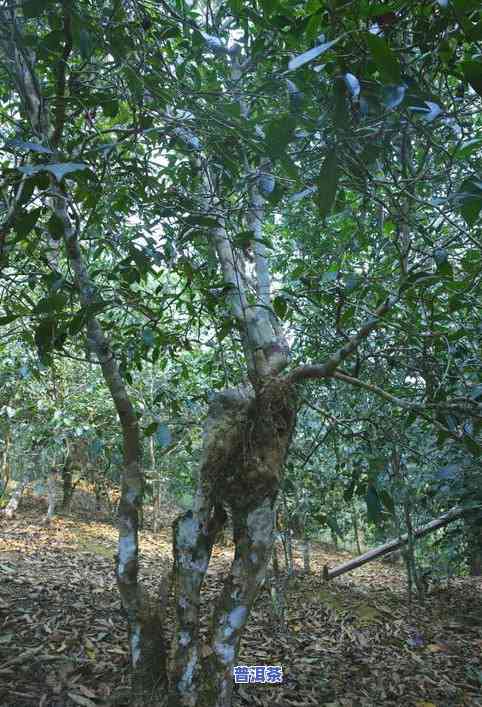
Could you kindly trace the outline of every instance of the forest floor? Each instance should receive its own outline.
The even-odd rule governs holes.
[[[235,685],[234,707],[249,705],[268,707],[348,707],[390,705],[426,707],[482,706],[482,580],[462,578],[432,589],[425,601],[408,606],[405,580],[401,569],[375,561],[328,583],[322,581],[322,567],[327,564],[332,567],[348,559],[348,554],[313,546],[312,575],[291,578],[287,592],[286,626],[279,625],[268,590],[262,592],[251,616],[242,645],[240,665],[282,665],[284,681],[280,685],[255,684]],[[48,528],[42,523],[45,509],[41,500],[28,495],[14,521],[0,520],[0,707],[89,707],[129,703],[113,700],[128,682],[128,660],[125,622],[121,614],[113,570],[117,539],[116,525],[85,511],[55,518]],[[157,536],[146,530],[141,533],[141,574],[143,583],[155,593],[162,571],[169,567],[171,556],[170,528],[168,524]],[[214,549],[203,600],[205,631],[209,612],[232,558],[232,546]],[[301,568],[301,556],[295,551],[296,565]]]

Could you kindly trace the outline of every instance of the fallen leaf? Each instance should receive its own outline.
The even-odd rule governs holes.
[[[86,697],[73,693],[69,692],[68,695],[73,702],[78,705],[82,707],[97,707],[93,701]]]

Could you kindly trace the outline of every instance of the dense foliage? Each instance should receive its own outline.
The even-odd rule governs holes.
[[[482,125],[482,13],[476,0],[367,2],[275,0],[212,2],[117,0],[9,1],[0,2],[0,103],[2,151],[0,246],[0,446],[6,503],[8,479],[32,472],[39,477],[75,458],[74,476],[126,484],[126,430],[120,397],[132,404],[131,426],[140,425],[144,501],[160,503],[160,483],[186,507],[192,506],[203,460],[201,426],[217,391],[249,381],[257,393],[283,369],[286,380],[304,383],[297,400],[298,422],[280,485],[278,527],[304,538],[319,537],[323,529],[361,549],[407,532],[457,505],[468,511],[452,531],[423,542],[406,563],[416,584],[420,566],[436,565],[433,553],[443,553],[445,573],[482,571],[481,417],[481,293]],[[124,428],[124,454],[112,399]],[[106,371],[113,360],[120,377]]]

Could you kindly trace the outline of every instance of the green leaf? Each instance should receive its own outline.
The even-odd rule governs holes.
[[[263,14],[267,17],[275,13],[278,8],[278,0],[260,0],[263,12]]]
[[[380,490],[378,493],[379,498],[383,505],[391,515],[395,515],[395,506],[394,501],[391,495],[385,490]]]
[[[376,488],[370,484],[368,487],[366,494],[367,516],[369,521],[375,523],[380,519],[382,508]]]
[[[119,101],[114,98],[110,98],[112,99],[105,100],[101,102],[102,109],[105,116],[113,118],[118,114],[119,110]]]
[[[64,232],[64,224],[62,220],[56,214],[52,214],[52,215],[48,223],[48,228],[49,232],[54,240],[59,240],[63,238]]]
[[[145,344],[148,348],[151,348],[154,344],[155,340],[154,335],[151,329],[145,328],[142,333],[142,338]]]
[[[156,439],[158,444],[162,447],[166,447],[170,445],[172,441],[172,436],[168,427],[165,423],[160,423],[157,430],[156,435]]]
[[[192,509],[193,505],[194,499],[193,495],[188,493],[184,493],[179,500],[180,505],[185,509],[190,510],[188,509]]]
[[[153,422],[147,426],[144,430],[144,436],[151,436],[157,431],[158,427],[158,422]]]
[[[288,308],[288,304],[286,299],[281,296],[276,296],[273,301],[273,308],[276,314],[280,319],[284,319],[287,313]]]
[[[84,28],[82,28],[79,33],[79,47],[82,59],[85,61],[88,61],[93,51],[93,43],[92,38],[89,32]]]
[[[7,142],[6,145],[8,147],[16,147],[25,150],[45,154],[53,154],[52,150],[38,143],[30,142],[26,142],[19,139],[15,139]]]
[[[201,215],[192,215],[185,219],[186,223],[199,225],[208,228],[213,228],[220,227],[219,221],[212,217]]]
[[[305,7],[305,11],[307,15],[309,15],[313,14],[319,10],[322,5],[322,4],[321,0],[308,0],[306,3]]]
[[[81,163],[55,163],[53,164],[37,165],[35,166],[29,165],[18,167],[17,170],[29,176],[42,172],[51,172],[59,182],[69,173],[80,171],[88,168],[88,165]]]
[[[229,3],[228,3],[233,14],[234,15],[236,16],[241,14],[243,7],[243,0],[229,0]]]
[[[474,153],[476,153],[482,150],[482,138],[475,138],[462,143],[455,153],[455,157],[458,159],[464,159],[471,156]]]
[[[16,320],[20,315],[14,314],[6,316],[0,317],[0,326],[3,326],[8,324]]]
[[[312,61],[325,52],[338,42],[343,37],[339,37],[336,39],[316,46],[300,55],[297,56],[290,60],[288,64],[288,68],[291,72],[311,61]]]
[[[25,0],[23,4],[23,13],[25,18],[28,19],[39,17],[41,14],[47,10],[50,4],[50,0]]]
[[[462,68],[465,78],[475,91],[482,97],[482,62],[478,61],[467,61],[462,63]]]
[[[266,145],[268,153],[274,158],[281,157],[285,152],[288,144],[293,139],[296,126],[296,118],[288,113],[283,116],[275,119],[270,122],[266,129]]]
[[[317,203],[320,216],[324,218],[330,213],[334,203],[337,191],[339,178],[339,170],[336,149],[332,148],[328,153],[322,165],[318,179]]]
[[[469,226],[473,226],[477,221],[482,205],[482,182],[474,178],[468,178],[462,183],[456,195],[456,200],[459,205],[461,215]]]
[[[473,454],[476,459],[480,460],[482,453],[482,448],[473,438],[468,435],[464,435],[463,440],[465,446],[471,454]]]
[[[79,310],[81,311],[74,315],[70,322],[69,327],[69,332],[72,336],[76,334],[84,327],[86,319],[84,310]]]
[[[66,299],[64,295],[60,293],[58,293],[41,299],[38,303],[35,309],[35,313],[52,313],[61,311],[65,307]]]
[[[363,0],[360,4],[360,16],[364,18],[377,17],[386,13],[397,10],[398,4],[395,2],[381,2],[377,3],[370,0]]]
[[[366,36],[366,41],[372,57],[380,72],[383,78],[395,83],[399,84],[401,80],[401,70],[397,59],[384,38],[368,33]]]
[[[30,211],[22,213],[16,217],[14,224],[14,229],[17,234],[22,238],[28,235],[28,234],[32,229],[35,225],[39,217],[41,212],[41,208],[37,208]]]

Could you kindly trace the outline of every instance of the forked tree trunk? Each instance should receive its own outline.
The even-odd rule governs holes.
[[[176,521],[174,528],[177,627],[176,634],[179,638],[174,657],[170,707],[230,707],[233,685],[233,668],[236,664],[241,638],[255,599],[264,582],[272,551],[275,513],[274,507],[284,460],[290,443],[295,421],[295,403],[292,388],[279,382],[264,386],[256,395],[248,390],[224,391],[214,400],[207,420],[199,484],[193,511],[189,511]],[[230,573],[216,602],[207,646],[201,646],[198,633],[200,593],[214,542],[227,517],[220,503],[225,503],[232,511],[235,552]]]

